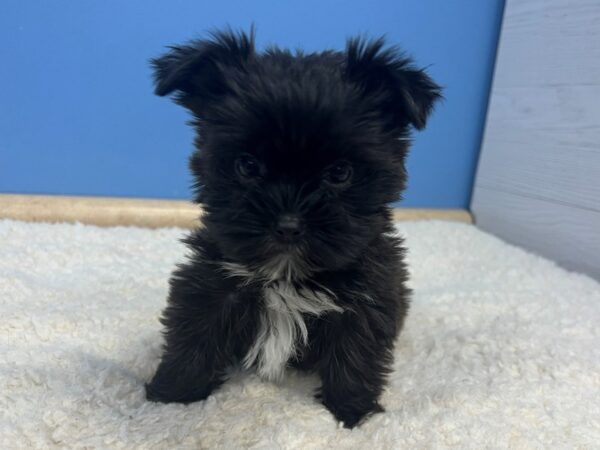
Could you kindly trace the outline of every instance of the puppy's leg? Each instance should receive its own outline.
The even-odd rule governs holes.
[[[171,289],[167,307],[163,313],[161,321],[165,327],[165,341],[164,352],[158,368],[151,382],[146,385],[146,398],[151,401],[188,403],[204,399],[225,380],[225,371],[252,340],[252,316],[251,299],[241,298],[245,294],[238,291],[231,279],[226,279],[211,265],[201,262],[193,262],[176,270],[171,280]]]
[[[378,401],[391,366],[393,358],[392,354],[394,327],[389,330],[381,329],[373,329],[368,319],[361,313],[345,312],[337,325],[326,333],[330,342],[327,353],[321,363],[319,372],[323,383],[320,392],[317,396],[322,402],[345,427],[352,428],[368,415],[384,411]]]

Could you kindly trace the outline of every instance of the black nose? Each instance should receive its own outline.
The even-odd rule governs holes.
[[[281,239],[285,241],[292,241],[300,237],[303,233],[303,225],[300,219],[297,215],[288,213],[280,216],[275,228],[275,234]]]

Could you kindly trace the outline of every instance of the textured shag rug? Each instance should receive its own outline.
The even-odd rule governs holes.
[[[239,373],[205,401],[187,406],[154,404],[144,400],[143,383],[149,379],[159,360],[161,338],[158,317],[165,302],[169,272],[186,251],[178,241],[184,231],[175,229],[98,228],[91,226],[0,221],[0,448],[87,448],[168,449],[206,448],[299,449],[326,448],[377,449],[414,448],[597,448],[600,444],[600,285],[586,276],[568,272],[543,259],[506,244],[468,225],[448,222],[399,222],[398,231],[405,236],[414,292],[411,311],[397,346],[395,370],[382,402],[388,412],[377,415],[355,430],[340,428],[329,412],[312,398],[317,379],[290,371],[281,385],[266,383],[249,373]]]

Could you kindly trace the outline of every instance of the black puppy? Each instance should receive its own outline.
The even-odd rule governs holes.
[[[256,370],[263,379],[278,380],[287,365],[318,372],[323,384],[317,397],[346,427],[353,427],[366,415],[382,410],[378,401],[393,360],[393,347],[408,308],[407,272],[402,260],[401,240],[394,236],[389,204],[397,200],[406,183],[405,161],[411,128],[423,128],[436,100],[440,98],[440,88],[395,48],[385,48],[383,40],[349,39],[345,52],[327,51],[307,54],[272,48],[258,54],[252,34],[226,32],[212,34],[212,38],[174,47],[166,55],[153,61],[158,96],[174,93],[176,101],[193,112],[197,149],[190,161],[196,181],[196,201],[203,205],[202,226],[185,240],[192,252],[188,261],[174,272],[167,306],[163,314],[166,341],[160,366],[146,389],[148,400],[186,403],[204,399],[225,380],[227,369],[237,363]]]

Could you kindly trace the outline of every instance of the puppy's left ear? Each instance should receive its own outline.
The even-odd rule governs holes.
[[[155,87],[155,94],[162,96],[174,93],[176,101],[199,115],[203,115],[205,107],[228,93],[231,89],[227,75],[234,71],[243,71],[247,63],[251,60],[255,53],[254,38],[254,28],[247,34],[242,32],[236,33],[229,29],[225,31],[212,33],[212,39],[192,41],[185,45],[173,46],[169,52],[158,58],[150,60],[154,69]]]
[[[423,129],[436,102],[442,98],[441,89],[422,69],[417,69],[413,64],[410,58],[406,57],[397,49],[393,47],[385,48],[385,43],[383,38],[371,41],[367,41],[361,38],[353,38],[348,41],[346,48],[345,75],[347,79],[357,84],[366,100],[372,101],[381,114],[388,127],[401,129],[411,125],[418,129]]]

